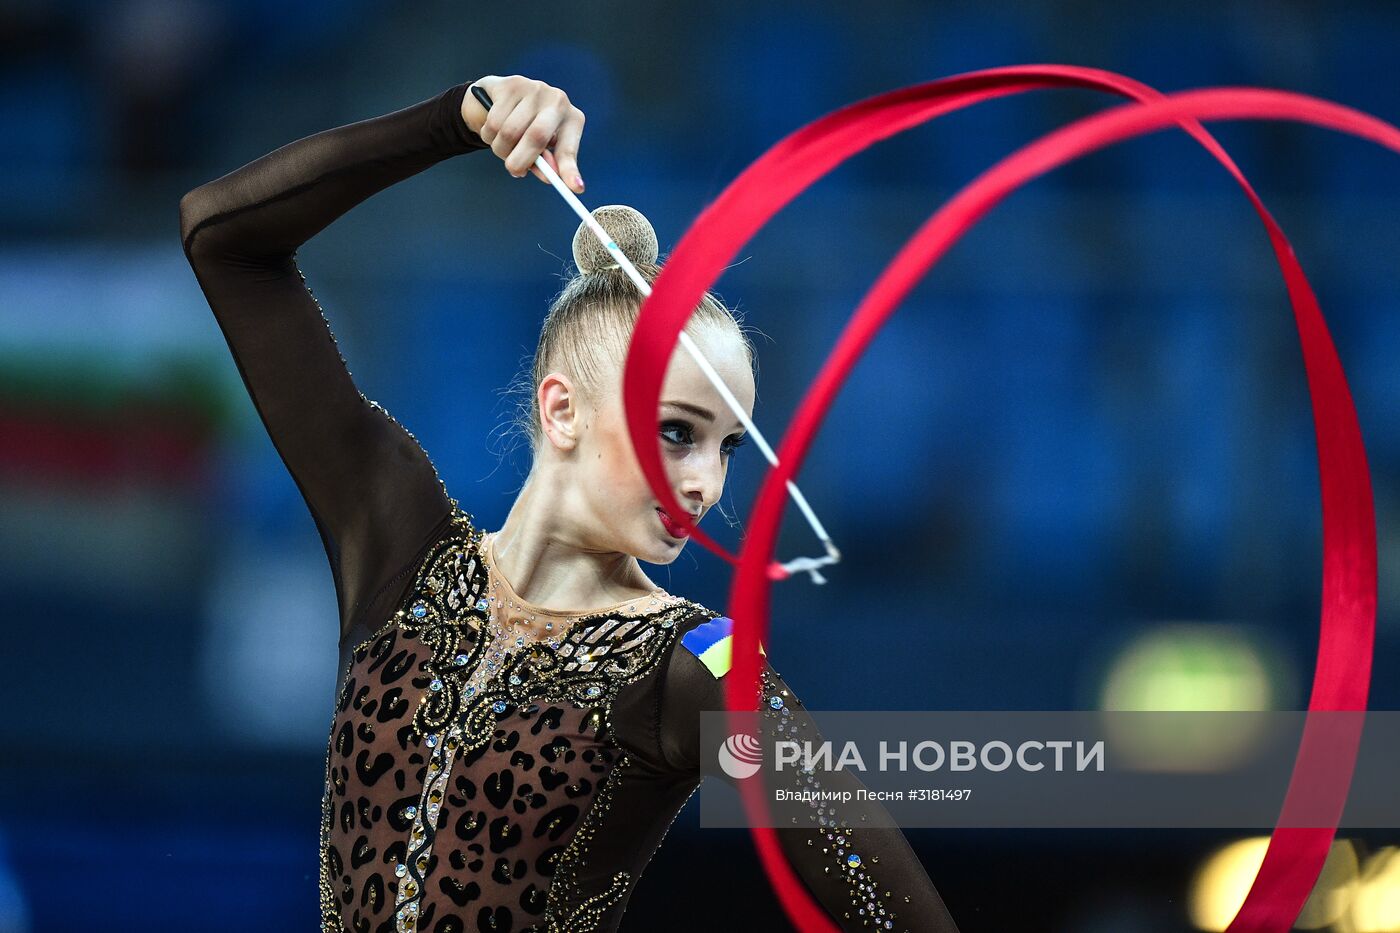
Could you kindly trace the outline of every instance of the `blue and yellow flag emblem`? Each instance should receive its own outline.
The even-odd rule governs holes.
[[[683,646],[694,654],[718,680],[722,678],[732,667],[732,633],[734,622],[732,618],[721,616],[703,623],[685,633],[682,639]],[[761,655],[767,655],[760,640],[759,651]]]

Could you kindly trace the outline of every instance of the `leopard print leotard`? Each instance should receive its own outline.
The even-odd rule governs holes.
[[[340,612],[340,668],[328,745],[321,819],[320,906],[324,933],[410,931],[615,931],[634,887],[679,811],[707,775],[731,780],[698,752],[700,712],[723,709],[729,618],[661,590],[651,599],[588,615],[545,637],[523,637],[491,611],[492,565],[475,521],[451,496],[417,439],[357,388],[294,255],[301,244],[367,197],[444,159],[486,147],[460,117],[466,83],[411,106],[299,139],[184,195],[180,207],[182,244],[264,426],[307,503],[329,558]],[[848,826],[813,812],[807,825],[777,830],[783,849],[810,890],[842,929],[957,930],[911,847],[898,830]],[[765,657],[761,677],[763,715],[779,718],[803,707]]]

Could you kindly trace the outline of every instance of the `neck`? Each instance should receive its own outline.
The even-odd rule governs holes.
[[[630,554],[595,547],[566,516],[573,512],[565,507],[567,495],[563,490],[548,489],[547,483],[532,472],[500,530],[491,535],[497,569],[520,599],[546,610],[585,613],[651,594],[656,588]]]

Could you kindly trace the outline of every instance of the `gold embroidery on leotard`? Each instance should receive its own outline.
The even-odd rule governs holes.
[[[542,640],[528,639],[493,619],[487,595],[491,582],[481,549],[482,533],[473,527],[470,515],[457,509],[451,529],[424,560],[406,599],[390,622],[431,650],[414,683],[424,691],[413,721],[415,738],[431,750],[419,802],[407,813],[412,819],[405,860],[394,867],[398,882],[394,914],[400,931],[414,930],[427,877],[439,815],[455,762],[489,742],[500,719],[535,701],[560,702],[587,709],[600,737],[612,734],[611,708],[619,690],[654,668],[673,641],[677,624],[700,607],[681,597],[656,598],[637,616],[615,609],[579,617],[567,632]],[[616,775],[610,773],[566,850],[557,878],[550,886],[545,920],[548,930],[586,931],[626,891],[632,876],[618,871],[605,891],[583,895],[573,879],[578,876],[599,821],[606,811]],[[624,768],[628,758],[623,754],[613,769]]]

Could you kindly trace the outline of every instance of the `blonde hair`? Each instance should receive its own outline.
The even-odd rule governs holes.
[[[542,325],[527,385],[519,386],[530,394],[517,405],[516,425],[537,455],[543,438],[537,388],[551,371],[566,374],[590,401],[597,402],[606,378],[619,377],[642,300],[641,292],[587,226],[581,223],[573,239],[573,254],[578,270],[554,297]],[[640,212],[621,204],[594,208],[592,214],[650,285],[660,273],[657,240],[652,226]],[[749,364],[757,378],[757,352],[738,316],[713,293],[706,291],[685,328],[689,333],[710,327],[734,335],[744,347]]]

